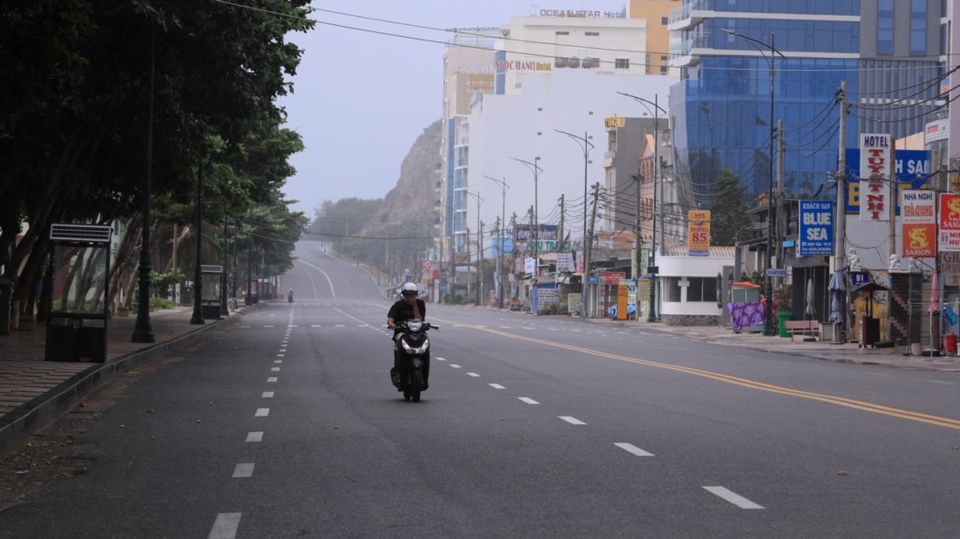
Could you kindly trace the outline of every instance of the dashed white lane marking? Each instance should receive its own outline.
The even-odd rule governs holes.
[[[641,457],[654,456],[653,454],[645,451],[631,444],[627,443],[615,443],[614,445],[628,452]]]
[[[249,432],[246,439],[246,443],[255,443],[262,442],[263,438],[264,432],[260,431],[261,432]]]
[[[207,539],[235,539],[238,529],[242,513],[220,513],[217,516],[212,529]]]
[[[456,364],[450,364],[450,367],[453,368],[458,369],[462,368],[462,367]]]
[[[442,357],[437,357],[436,359],[439,361],[446,361],[446,359]]]
[[[357,326],[359,327],[372,327],[368,324],[361,324],[359,325]]]
[[[341,324],[337,324],[334,326],[338,328],[342,328],[346,327],[345,325]]]
[[[239,463],[236,465],[232,478],[248,478],[252,477],[253,472],[254,468],[254,463]]]
[[[573,425],[585,425],[588,424],[575,418],[571,416],[558,416],[561,420],[565,421]]]
[[[948,385],[955,385],[954,383],[941,381],[932,380],[928,380],[928,382],[937,384]]]
[[[283,353],[279,353],[275,356],[278,357],[285,357],[285,354]]]
[[[267,328],[273,328],[276,326],[272,325],[265,325],[262,327]]]
[[[268,377],[267,380],[268,383],[275,383],[278,381],[278,377]]]
[[[496,389],[505,389],[505,386],[499,385],[501,384],[491,383],[490,386]]]
[[[286,327],[291,328],[295,328],[299,326],[295,325],[289,325]]]
[[[272,367],[271,370],[271,372],[278,372],[280,371],[280,367]]]
[[[500,326],[501,329],[513,329],[509,326]]]
[[[534,405],[541,404],[533,399],[526,397],[518,397],[519,400],[523,402],[529,404]]]
[[[723,487],[717,486],[703,486],[704,489],[729,502],[743,509],[763,509],[765,508]]]
[[[468,372],[467,375],[471,377],[480,377],[480,375],[476,373],[470,372]]]
[[[274,392],[270,391],[266,392],[263,392],[262,397],[263,398],[273,398],[274,396]]]
[[[278,360],[274,360],[274,364],[282,364],[283,360],[279,360],[278,358]]]
[[[247,325],[243,325],[239,327],[242,329],[248,329],[252,326]]]
[[[255,413],[255,417],[265,417],[269,415],[270,408],[258,408]]]
[[[323,326],[318,324],[317,324],[316,325],[312,325],[309,327],[315,328],[319,328]]]
[[[457,328],[461,328],[465,326],[461,324],[454,324],[453,327]]]

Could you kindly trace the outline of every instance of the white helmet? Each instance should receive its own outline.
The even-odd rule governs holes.
[[[401,295],[406,296],[417,296],[419,293],[417,285],[413,283],[408,282],[403,284],[401,288]]]

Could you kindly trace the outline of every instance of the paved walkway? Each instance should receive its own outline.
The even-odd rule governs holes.
[[[243,311],[242,304],[241,309],[222,320],[207,320],[203,326],[190,324],[193,312],[192,306],[153,311],[150,316],[155,343],[131,343],[136,321],[135,312],[128,317],[116,317],[109,321],[107,332],[107,361],[103,363],[45,361],[45,325],[33,331],[14,331],[8,336],[0,336],[0,456],[10,452],[31,433],[74,405],[85,395],[119,374],[145,360],[164,355],[195,340],[211,329],[236,318]]]
[[[85,395],[117,375],[145,360],[163,355],[191,342],[209,330],[237,318],[243,309],[220,321],[209,321],[203,326],[189,324],[192,314],[191,306],[151,312],[151,324],[156,343],[148,344],[130,342],[136,322],[136,316],[113,318],[108,325],[108,362],[101,363],[48,362],[44,360],[45,329],[14,332],[9,336],[0,336],[0,456],[10,452],[31,433],[71,407]],[[960,357],[906,356],[903,347],[879,349],[861,349],[855,344],[834,344],[827,342],[809,342],[759,334],[733,333],[730,329],[714,327],[675,327],[657,323],[590,320],[596,324],[617,325],[639,325],[718,345],[740,347],[838,362],[887,366],[897,368],[952,372],[960,372]]]

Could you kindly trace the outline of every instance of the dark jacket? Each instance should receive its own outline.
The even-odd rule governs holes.
[[[400,299],[393,304],[390,309],[387,316],[392,319],[397,323],[409,320],[414,318],[414,313],[413,306],[409,304],[402,299]],[[421,316],[425,319],[426,313],[425,302],[421,299],[417,299],[416,301]]]

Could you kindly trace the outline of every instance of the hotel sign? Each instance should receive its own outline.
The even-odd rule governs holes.
[[[889,221],[890,187],[887,183],[892,180],[891,135],[887,134],[860,134],[860,219],[864,221],[879,222]]]
[[[585,18],[626,18],[626,13],[622,11],[610,11],[582,10],[546,9],[539,9],[539,17]]]

